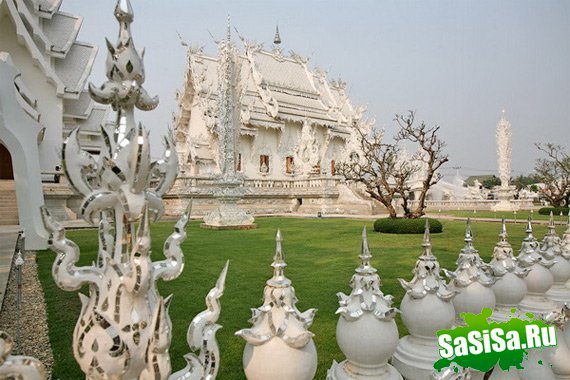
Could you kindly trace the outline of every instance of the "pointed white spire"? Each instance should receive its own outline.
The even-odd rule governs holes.
[[[276,247],[272,265],[273,269],[273,277],[267,281],[267,285],[278,286],[287,286],[291,284],[290,280],[285,277],[284,269],[287,265],[285,261],[284,253],[282,247],[282,235],[280,229],[278,229],[275,240],[276,242]]]

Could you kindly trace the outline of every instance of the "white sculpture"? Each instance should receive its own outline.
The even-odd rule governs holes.
[[[332,380],[368,379],[381,380],[397,380],[403,377],[387,362],[393,354],[398,344],[398,330],[394,319],[397,309],[392,306],[392,296],[385,296],[380,289],[381,281],[376,269],[370,263],[372,256],[369,249],[366,228],[364,228],[362,235],[362,242],[360,256],[361,264],[356,270],[350,282],[352,289],[350,296],[338,292],[340,308],[336,311],[340,316],[336,330],[337,342],[347,359],[340,363],[334,362],[328,372],[327,379]]]
[[[214,129],[218,137],[218,159],[221,175],[217,181],[214,196],[221,203],[218,208],[205,216],[202,227],[214,229],[244,229],[255,228],[253,216],[246,214],[236,203],[243,198],[244,193],[243,184],[243,179],[238,177],[236,171],[236,146],[241,126],[239,104],[241,66],[238,64],[239,60],[237,50],[231,41],[230,26],[228,22],[227,40],[219,42],[220,58],[220,63],[218,67],[218,114],[217,123]]]
[[[527,287],[524,279],[528,274],[531,269],[520,267],[518,260],[514,256],[512,247],[509,243],[505,220],[503,218],[501,232],[499,235],[499,241],[495,246],[493,253],[493,257],[490,263],[491,268],[496,281],[492,286],[496,299],[496,305],[491,318],[500,322],[508,321],[512,315],[518,315],[518,306],[525,296],[527,292]],[[515,308],[515,313],[510,312]]]
[[[473,245],[471,225],[469,217],[467,223],[465,239],[466,246],[461,250],[457,263],[457,268],[455,272],[444,270],[445,274],[451,279],[452,288],[459,293],[453,299],[453,304],[456,314],[456,324],[461,325],[465,325],[460,313],[469,312],[467,313],[479,314],[483,308],[494,308],[496,302],[495,295],[491,287],[495,280],[490,270],[489,265],[484,263]]]
[[[570,329],[570,308],[568,304],[564,304],[561,308],[551,313],[547,314],[544,318],[545,321],[556,326],[556,347],[551,348],[547,351],[550,354],[548,358],[556,379],[570,379],[570,346],[564,334]]]
[[[570,216],[569,214],[567,223],[567,227],[563,235],[561,242],[561,246],[566,255],[570,253]],[[567,287],[570,288],[570,280],[568,280],[566,284]]]
[[[431,250],[431,240],[429,230],[429,223],[426,219],[426,227],[423,245],[424,251],[417,261],[413,272],[414,276],[410,283],[400,279],[400,283],[406,291],[400,307],[403,322],[411,335],[401,338],[392,359],[392,363],[405,379],[428,380],[432,374],[434,362],[440,359],[436,332],[443,329],[450,329],[453,325],[455,318],[455,312],[452,301],[457,292],[448,289],[447,285],[440,275],[440,265]]]
[[[2,331],[0,331],[0,378],[5,379],[42,380],[46,378],[45,369],[42,363],[36,359],[28,356],[13,356],[12,351],[14,347],[14,341],[9,335]]]
[[[509,185],[510,178],[512,173],[511,164],[512,146],[512,138],[511,125],[505,118],[503,109],[503,113],[501,119],[497,125],[496,139],[499,171],[499,177],[501,181],[501,184],[497,191],[498,195],[499,203],[492,207],[492,211],[512,211],[519,210],[517,206],[510,201],[513,199],[514,191],[513,187]]]
[[[567,280],[570,280],[570,252],[563,250],[561,239],[556,234],[553,215],[551,211],[547,234],[544,237],[540,245],[539,252],[545,259],[554,261],[554,263],[549,269],[553,276],[553,284],[546,294],[547,297],[553,301],[562,303],[566,302],[570,302],[570,288],[566,287]]]
[[[171,135],[166,140],[166,149],[162,160],[151,162],[149,134],[146,128],[134,122],[134,107],[144,110],[152,110],[158,103],[158,99],[149,97],[143,88],[144,70],[141,55],[135,49],[129,28],[134,16],[129,0],[119,0],[114,12],[120,26],[118,44],[112,45],[108,40],[107,82],[99,89],[90,84],[90,93],[97,102],[112,105],[117,114],[114,135],[104,134],[101,153],[97,160],[81,148],[75,129],[65,143],[62,153],[65,173],[72,187],[84,197],[80,213],[87,222],[99,224],[99,249],[97,259],[92,265],[78,267],[79,247],[65,237],[65,230],[43,209],[44,222],[51,235],[51,248],[59,254],[51,270],[58,287],[68,291],[78,290],[84,285],[89,285],[89,296],[79,294],[83,306],[74,332],[73,352],[81,368],[89,379],[166,379],[171,373],[169,351],[172,330],[168,310],[171,297],[161,297],[156,287],[157,279],[171,280],[179,276],[184,266],[184,258],[180,246],[186,237],[185,229],[190,213],[190,206],[175,226],[175,230],[164,244],[165,260],[155,262],[151,260],[150,222],[160,217],[163,211],[162,197],[171,187],[177,174],[178,164]],[[203,315],[192,323],[203,327],[194,329],[192,342],[202,341],[200,356],[216,357],[215,324],[219,311],[212,310],[213,314]],[[208,364],[195,357],[192,365],[178,378],[197,379],[196,373],[210,371]],[[213,291],[211,303],[221,296],[223,288],[224,269],[217,290]],[[156,181],[155,187],[149,188],[152,179]]]
[[[553,276],[549,269],[554,263],[554,262],[543,257],[538,253],[538,243],[533,235],[532,222],[529,214],[526,232],[527,236],[523,241],[521,249],[517,258],[522,267],[530,269],[530,272],[525,279],[527,286],[527,294],[520,304],[520,310],[537,314],[544,314],[553,311],[558,305],[545,297],[545,293],[552,287],[554,281]]]
[[[273,277],[266,282],[263,305],[256,309],[252,309],[251,328],[241,330],[235,333],[247,341],[243,356],[243,367],[248,380],[312,380],[316,372],[317,364],[317,351],[312,338],[314,334],[307,329],[312,325],[316,309],[310,309],[302,313],[295,306],[297,299],[290,280],[285,276],[284,270],[286,266],[283,253],[281,232],[278,230],[276,237],[276,250],[273,263]]]

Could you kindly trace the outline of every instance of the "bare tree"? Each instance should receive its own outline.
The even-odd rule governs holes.
[[[337,172],[342,175],[348,180],[363,184],[367,193],[386,207],[390,217],[395,218],[397,214],[395,200],[400,198],[405,218],[418,218],[424,214],[426,196],[429,188],[439,181],[440,177],[436,172],[439,167],[449,160],[443,150],[445,143],[437,137],[438,127],[427,127],[423,122],[418,125],[414,125],[414,112],[410,111],[406,116],[396,115],[395,120],[399,126],[399,130],[394,139],[395,143],[385,143],[384,138],[384,133],[377,130],[367,131],[359,125],[355,125],[359,138],[360,155],[351,157],[348,162],[342,162],[337,165]],[[416,203],[410,201],[412,178],[416,173],[423,174],[422,187]],[[406,141],[416,144],[418,150],[410,159],[402,154],[400,143]]]
[[[408,210],[404,208],[405,217],[412,218],[418,218],[424,215],[425,203],[428,191],[434,185],[441,179],[441,175],[437,170],[450,159],[444,150],[446,143],[438,137],[439,126],[428,127],[424,122],[414,125],[415,112],[410,111],[406,116],[396,115],[395,120],[401,128],[395,138],[396,141],[409,141],[417,145],[417,152],[412,159],[417,162],[421,162],[419,169],[423,175],[422,186],[413,210]]]
[[[534,143],[538,150],[546,154],[547,158],[540,158],[536,160],[535,169],[537,179],[545,185],[541,192],[544,197],[550,202],[552,206],[557,207],[564,205],[568,206],[570,203],[570,157],[562,146],[551,143]]]

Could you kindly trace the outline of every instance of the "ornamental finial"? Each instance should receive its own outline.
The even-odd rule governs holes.
[[[423,255],[421,256],[427,257],[434,258],[431,248],[432,246],[431,241],[430,228],[429,219],[426,218],[424,235],[423,240],[422,246],[424,249]]]
[[[290,281],[285,277],[284,270],[287,265],[284,258],[284,253],[282,247],[282,235],[280,229],[278,229],[275,240],[276,242],[276,248],[273,263],[270,265],[274,268],[273,277],[267,281],[267,285],[280,286],[286,286],[290,285]]]
[[[553,213],[551,210],[549,218],[548,231],[548,235],[552,235],[554,236],[556,235],[554,219]]]
[[[503,243],[506,242],[508,243],[508,233],[507,231],[505,218],[502,218],[501,223],[501,231],[499,235],[500,241],[501,242]]]
[[[468,253],[474,251],[476,251],[473,245],[473,237],[470,218],[468,217],[466,224],[466,230],[465,237],[464,242],[465,240],[466,245],[462,252],[464,253]]]
[[[376,269],[372,267],[370,260],[371,260],[372,256],[370,252],[366,227],[364,227],[362,233],[361,249],[359,257],[361,259],[361,263],[360,267],[356,269],[356,273],[375,273]]]
[[[134,18],[134,12],[129,0],[118,0],[115,9],[115,13],[114,11],[115,16],[119,22],[123,22],[129,24],[133,22]]]
[[[277,45],[281,44],[282,41],[281,40],[278,25],[276,25],[276,30],[275,32],[273,44]]]

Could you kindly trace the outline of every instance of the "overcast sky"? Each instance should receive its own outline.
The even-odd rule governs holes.
[[[328,70],[330,80],[340,78],[348,83],[348,90],[354,104],[367,106],[367,116],[376,120],[376,125],[387,130],[391,136],[395,133],[393,114],[416,110],[418,119],[441,126],[441,136],[448,144],[450,159],[445,174],[454,174],[452,167],[460,167],[463,176],[496,172],[495,130],[503,108],[512,125],[513,139],[513,174],[530,173],[539,154],[532,143],[550,141],[559,143],[570,149],[570,1],[560,0],[395,1],[299,0],[202,0],[131,0],[135,14],[133,29],[136,47],[146,47],[146,89],[151,95],[158,94],[161,102],[156,110],[149,112],[137,111],[136,118],[151,128],[153,137],[164,134],[176,110],[175,93],[181,86],[186,66],[186,53],[179,40],[177,32],[192,46],[205,46],[205,51],[214,54],[217,50],[209,33],[219,38],[225,34],[227,14],[242,36],[271,47],[276,24],[279,24],[283,48],[310,57],[310,64]],[[99,86],[104,80],[104,63],[106,56],[104,37],[116,42],[118,26],[113,15],[115,0],[64,0],[61,10],[85,16],[79,39],[101,46],[90,80]]]

